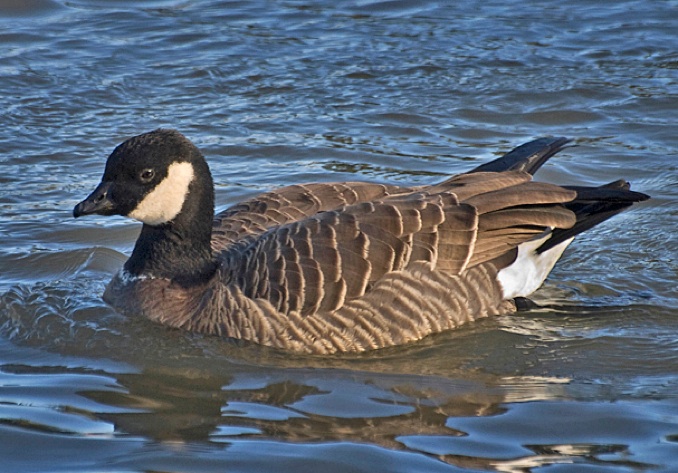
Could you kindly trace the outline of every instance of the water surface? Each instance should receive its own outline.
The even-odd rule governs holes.
[[[674,471],[678,470],[678,203],[678,69],[676,1],[564,2],[317,1],[33,0],[0,4],[0,166],[0,457],[5,472],[198,472],[228,471],[423,472],[484,471],[517,472],[599,472]],[[219,209],[262,191],[297,182],[368,179],[403,184],[426,184],[468,169],[539,135],[566,135],[577,141],[540,171],[540,180],[583,185],[599,184],[623,177],[654,197],[578,238],[534,299],[553,308],[483,321],[407,346],[354,357],[304,357],[183,333],[117,314],[100,301],[104,286],[132,249],[140,225],[122,218],[71,219],[71,209],[97,185],[107,156],[124,138],[159,127],[178,128],[206,154],[214,175]]]

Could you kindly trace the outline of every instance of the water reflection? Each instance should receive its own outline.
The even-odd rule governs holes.
[[[508,402],[504,380],[494,385],[455,379],[396,374],[392,375],[335,369],[269,369],[233,365],[216,368],[173,366],[149,368],[137,373],[124,373],[113,376],[75,369],[34,367],[25,365],[3,366],[0,378],[3,423],[38,432],[66,432],[80,436],[141,438],[161,443],[163,450],[179,452],[187,448],[194,453],[201,443],[205,452],[219,450],[218,445],[237,445],[249,442],[283,441],[295,445],[368,444],[389,450],[414,453],[461,468],[523,473],[546,465],[583,463],[638,469],[649,469],[648,440],[660,433],[665,443],[678,436],[675,422],[676,404],[657,402],[653,405],[630,401],[608,404],[564,401]],[[551,380],[512,380],[517,384],[547,387]],[[55,397],[56,387],[62,386],[63,395]],[[40,396],[44,387],[49,386],[48,397]],[[643,429],[636,421],[643,417]]]

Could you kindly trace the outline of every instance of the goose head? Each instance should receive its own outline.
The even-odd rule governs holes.
[[[101,182],[89,196],[75,207],[73,213],[74,217],[93,214],[106,215],[120,215],[130,217],[147,225],[156,226],[170,223],[180,215],[187,202],[205,187],[212,189],[211,174],[198,148],[182,135],[174,130],[155,130],[129,139],[118,146],[108,158]]]
[[[73,211],[74,217],[96,214],[105,216],[118,215],[129,217],[143,223],[142,230],[131,257],[124,268],[135,275],[148,273],[152,275],[173,278],[178,275],[194,272],[197,266],[204,266],[211,258],[210,240],[214,206],[213,182],[207,163],[197,147],[177,131],[161,129],[130,138],[115,148],[107,160],[101,182],[87,198],[76,205]]]

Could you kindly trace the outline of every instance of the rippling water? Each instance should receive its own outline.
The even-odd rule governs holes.
[[[676,1],[560,2],[322,1],[10,0],[0,3],[0,236],[0,456],[3,471],[22,472],[402,471],[603,472],[678,470],[678,189],[678,71]],[[203,149],[213,170],[220,209],[260,191],[295,182],[368,179],[421,185],[470,168],[538,135],[572,136],[580,146],[566,150],[539,173],[544,180],[577,184],[603,183],[623,176],[653,198],[577,239],[535,299],[555,308],[482,321],[410,346],[349,358],[305,358],[183,333],[116,314],[100,300],[104,285],[129,254],[140,225],[121,218],[72,220],[71,208],[97,185],[107,154],[124,138],[162,126],[180,129]]]

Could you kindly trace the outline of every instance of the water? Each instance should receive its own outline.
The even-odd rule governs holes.
[[[520,472],[625,472],[678,470],[678,236],[678,137],[678,71],[676,1],[549,2],[265,1],[6,0],[0,4],[0,165],[0,458],[5,472],[199,472],[227,471],[424,472],[479,471]],[[97,185],[107,155],[123,138],[159,127],[178,128],[203,148],[215,176],[219,208],[283,183],[365,179],[420,185],[472,167],[537,135],[573,136],[579,145],[562,153],[539,173],[542,180],[592,185],[623,177],[654,198],[585,234],[571,246],[535,300],[560,307],[482,321],[413,345],[350,358],[303,357],[187,334],[116,314],[101,301],[102,289],[130,252],[140,225],[121,218],[71,219],[71,209]]]

